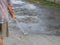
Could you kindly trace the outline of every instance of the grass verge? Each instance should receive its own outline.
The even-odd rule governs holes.
[[[44,0],[28,0],[26,1],[37,3],[48,6],[52,7],[56,9],[59,9],[60,11],[60,4],[55,3],[50,1]]]

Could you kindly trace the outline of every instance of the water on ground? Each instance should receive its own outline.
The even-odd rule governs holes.
[[[18,1],[14,0],[11,2],[15,15],[18,17],[14,20],[13,18],[13,21],[10,17],[9,22],[9,27],[14,30],[18,30],[19,33],[20,31],[25,34],[53,34],[60,35],[60,11],[58,10],[53,9],[45,6],[40,5],[36,5],[25,1],[19,0]]]
[[[60,17],[60,11],[56,10],[53,9],[45,6],[32,4],[28,2],[22,1],[21,0],[17,1],[12,0],[12,4],[11,2],[14,11],[17,17],[18,18],[14,19],[9,18],[9,37],[7,38],[3,38],[3,45],[60,45],[60,36],[54,36],[50,35],[52,36],[45,35],[41,35],[42,34],[53,34],[60,35],[60,19],[59,21]],[[24,34],[28,34],[29,35],[24,35]],[[38,34],[39,34],[39,35],[35,35]]]

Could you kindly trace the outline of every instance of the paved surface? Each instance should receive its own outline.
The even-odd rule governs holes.
[[[9,36],[10,37],[6,38],[3,39],[4,45],[60,45],[60,36],[54,36],[56,35],[60,35],[60,11],[59,10],[55,10],[51,8],[46,7],[41,5],[37,6],[38,5],[27,3],[29,2],[19,1],[15,1],[13,0],[11,4],[12,4],[13,9],[17,17],[17,19],[13,20],[10,18],[9,19]],[[55,34],[53,35],[40,35],[42,34]]]
[[[15,31],[17,30],[10,30],[9,33],[10,31],[9,35],[10,34],[8,38],[4,38],[3,41],[3,45],[60,45],[60,36],[54,36],[42,35],[26,35],[20,34],[17,32]]]

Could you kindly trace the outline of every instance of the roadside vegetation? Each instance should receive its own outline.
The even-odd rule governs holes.
[[[55,3],[47,0],[27,0],[27,1],[40,4],[47,6],[54,7],[52,8],[59,9],[60,11],[60,4]]]

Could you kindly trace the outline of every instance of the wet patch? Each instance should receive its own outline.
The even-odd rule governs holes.
[[[35,16],[30,16],[26,17],[28,16],[24,17],[26,16],[21,16],[20,20],[19,18],[17,18],[18,22],[29,23],[39,23],[39,18],[37,16],[33,17]]]
[[[21,30],[23,33],[31,33],[32,34],[33,33],[38,34],[42,33],[43,34],[59,34],[60,32],[60,27],[59,29],[60,25],[60,11],[51,9],[43,6],[37,6],[33,4],[31,4],[27,2],[21,2],[20,0],[21,4],[16,4],[16,2],[13,4],[12,5],[14,12],[15,13],[17,17],[15,21],[12,23],[14,23],[13,26],[15,29],[14,25],[15,26],[17,26],[16,30],[17,29]],[[11,26],[12,24],[11,25],[12,21],[9,25]],[[17,22],[17,23],[16,24],[16,22]],[[19,28],[20,28],[21,29],[19,29]]]

